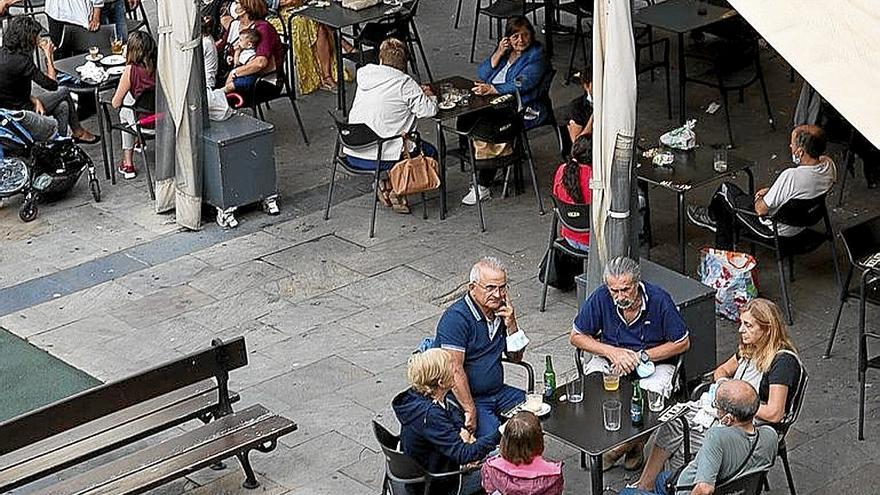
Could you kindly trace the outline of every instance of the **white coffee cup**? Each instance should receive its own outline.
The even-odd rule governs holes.
[[[526,410],[530,412],[537,413],[542,408],[543,398],[541,394],[533,393],[531,394],[527,394],[525,403],[523,407]]]

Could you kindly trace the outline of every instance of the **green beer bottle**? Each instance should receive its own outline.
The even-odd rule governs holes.
[[[549,399],[555,391],[556,385],[556,377],[555,373],[553,369],[551,356],[547,355],[545,359],[544,384],[544,395],[545,399]]]
[[[631,418],[633,426],[641,426],[644,420],[643,407],[644,402],[639,380],[633,380],[633,388],[631,404]]]

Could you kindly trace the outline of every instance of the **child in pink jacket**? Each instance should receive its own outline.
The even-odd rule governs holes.
[[[538,418],[531,412],[522,411],[513,416],[505,425],[500,445],[500,455],[489,459],[481,469],[482,485],[488,495],[561,495],[563,491],[562,463],[544,460],[542,456],[544,449],[543,432]]]

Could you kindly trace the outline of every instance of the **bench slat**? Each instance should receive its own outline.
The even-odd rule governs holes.
[[[133,376],[87,390],[73,396],[4,422],[0,423],[0,455],[6,454],[26,446],[82,425],[121,410],[215,376],[218,372],[232,370],[247,365],[247,354],[243,337],[239,337],[229,342],[187,355],[183,358],[169,362]]]
[[[47,440],[6,455],[1,461],[10,461],[0,472],[0,491],[14,488],[125,445],[193,419],[217,407],[217,388],[205,387],[203,383],[200,388],[188,387],[188,391],[199,394],[188,397],[177,393],[165,403],[145,403],[101,419],[101,426],[92,428],[92,423],[86,424],[87,428],[80,428],[64,433],[65,438],[53,445],[47,445]],[[131,413],[122,417],[121,413]]]
[[[36,495],[64,495],[100,493],[139,493],[230,456],[244,448],[256,446],[296,429],[296,425],[285,418],[273,415],[260,405],[255,405],[238,413],[223,417],[216,421],[176,437],[107,463],[38,491]]]

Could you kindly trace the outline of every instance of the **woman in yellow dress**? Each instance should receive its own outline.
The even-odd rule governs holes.
[[[337,88],[336,76],[337,72],[335,52],[333,42],[333,33],[328,27],[313,20],[300,16],[296,16],[294,10],[302,5],[305,0],[279,0],[278,16],[274,16],[269,20],[279,32],[287,32],[288,24],[292,29],[290,42],[295,56],[297,86],[300,94],[308,94],[320,88],[328,91],[335,92]],[[344,41],[344,49],[350,49],[351,45]],[[350,75],[346,69],[345,79],[350,80]]]

